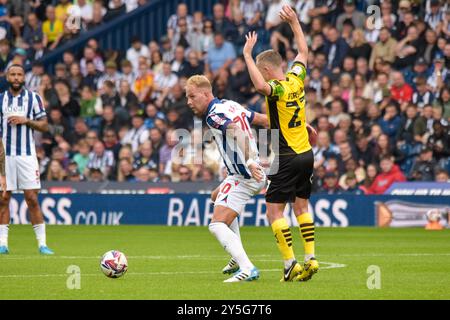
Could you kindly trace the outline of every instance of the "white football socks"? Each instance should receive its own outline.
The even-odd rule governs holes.
[[[238,218],[236,217],[230,225],[229,227],[238,237],[241,242],[240,232],[240,228]]]
[[[209,224],[209,228],[210,232],[214,235],[221,244],[226,251],[232,256],[241,268],[246,270],[250,270],[254,268],[254,266],[249,259],[238,236],[224,223],[216,222]]]
[[[37,242],[38,240],[38,245],[39,247],[44,246],[46,246],[46,231],[45,224],[43,223],[41,224],[39,224],[33,225],[34,233],[35,231]]]
[[[8,239],[9,225],[0,225],[0,246],[8,246]]]

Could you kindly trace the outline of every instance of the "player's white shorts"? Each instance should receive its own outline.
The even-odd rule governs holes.
[[[266,181],[264,180],[258,183],[255,179],[246,179],[240,176],[235,175],[231,175],[226,177],[224,181],[221,183],[219,191],[214,206],[222,206],[230,208],[234,211],[239,215],[243,212],[246,204],[251,197],[259,193],[265,187]]]
[[[5,172],[6,176],[7,188],[8,191],[24,190],[41,189],[39,166],[36,156],[6,156]]]

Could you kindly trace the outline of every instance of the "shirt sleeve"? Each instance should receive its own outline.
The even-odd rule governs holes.
[[[246,111],[244,111],[248,120],[250,124],[252,123],[255,116],[255,112],[247,109],[243,109]]]
[[[269,95],[269,97],[277,97],[279,98],[283,96],[285,92],[285,89],[282,83],[278,80],[269,80],[268,83],[271,89],[271,91]]]
[[[305,79],[307,71],[306,72],[306,68],[304,64],[298,61],[295,61],[288,72],[288,76],[292,75],[297,78],[303,83]]]
[[[217,113],[213,112],[207,116],[206,121],[209,126],[213,128],[218,129],[224,132],[225,132],[227,127],[232,121],[223,113]]]
[[[35,100],[33,102],[33,106],[32,111],[33,119],[37,119],[36,120],[46,117],[46,113],[43,105],[42,98],[38,95],[40,94],[35,93],[34,96],[35,96]]]

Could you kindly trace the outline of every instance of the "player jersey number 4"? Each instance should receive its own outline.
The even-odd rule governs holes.
[[[305,97],[304,82],[306,75],[306,69],[303,63],[295,61],[286,75],[286,79],[281,81],[279,80],[273,80],[267,81],[271,89],[270,95],[266,97],[268,108],[268,112],[270,128],[279,130],[279,142],[278,151],[274,145],[274,152],[281,155],[301,154],[311,149],[306,126]]]

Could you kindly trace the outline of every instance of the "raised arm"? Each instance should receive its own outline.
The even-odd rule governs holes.
[[[257,67],[255,62],[252,56],[252,51],[257,41],[257,36],[256,32],[249,32],[246,36],[246,42],[243,51],[244,58],[246,63],[249,74],[255,88],[258,92],[266,96],[270,95],[272,90],[269,84],[265,81],[263,76]]]
[[[289,24],[294,34],[295,41],[297,45],[298,51],[295,61],[298,61],[302,63],[306,66],[308,57],[308,48],[306,40],[302,29],[296,13],[290,6],[284,5],[280,13],[279,14],[281,19]]]

